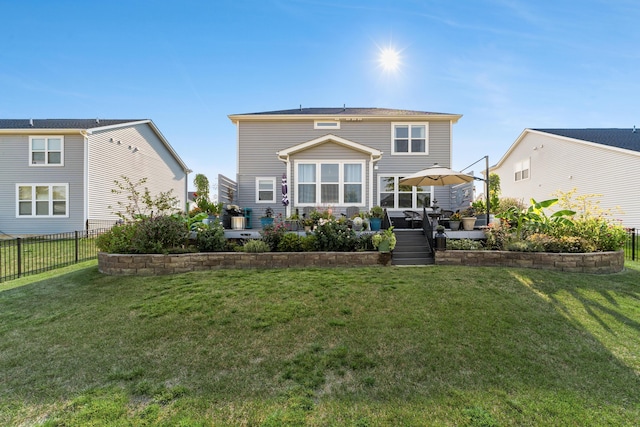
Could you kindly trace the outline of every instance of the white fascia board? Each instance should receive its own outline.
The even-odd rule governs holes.
[[[246,121],[271,121],[294,120],[300,120],[311,121],[315,120],[350,121],[378,120],[391,121],[429,121],[446,120],[455,123],[463,116],[458,114],[400,115],[362,115],[364,114],[343,115],[323,114],[325,115],[305,114],[294,114],[250,115],[228,115],[228,117],[233,123],[237,123],[241,120]]]
[[[298,152],[329,142],[333,142],[344,146],[354,150],[369,154],[374,157],[378,157],[382,155],[381,151],[366,146],[331,134],[329,134],[318,138],[299,144],[277,152],[278,157],[286,157]]]

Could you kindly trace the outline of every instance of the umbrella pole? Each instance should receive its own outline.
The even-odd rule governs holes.
[[[490,197],[489,190],[490,186],[489,185],[490,181],[489,174],[489,159],[488,155],[485,156],[485,170],[486,176],[485,174],[486,192],[485,190],[486,198],[486,223],[487,227],[489,225],[490,205]]]

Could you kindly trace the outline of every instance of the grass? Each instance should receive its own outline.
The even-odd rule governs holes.
[[[551,425],[637,425],[640,414],[640,269],[633,265],[620,274],[601,276],[514,269],[437,267],[238,271],[230,270],[148,278],[102,276],[91,263],[62,273],[0,289],[0,424],[59,426],[90,425],[274,426],[289,425],[333,426],[438,425],[462,426]]]

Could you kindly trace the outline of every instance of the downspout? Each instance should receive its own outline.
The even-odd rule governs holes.
[[[188,177],[189,173],[192,173],[193,171],[189,169],[185,169],[187,170],[184,170],[185,174],[185,194],[184,192],[185,198],[185,206],[186,210],[185,213],[188,214],[190,209],[189,205],[188,190],[188,185],[189,181]]]
[[[83,203],[83,223],[85,228],[88,229],[88,223],[89,199],[88,176],[89,172],[88,168],[89,154],[89,134],[86,130],[81,130],[80,133],[83,136],[84,140],[83,173],[83,186],[84,188],[82,193]],[[66,196],[70,199],[70,194]]]

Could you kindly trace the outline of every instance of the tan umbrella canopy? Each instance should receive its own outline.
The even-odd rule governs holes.
[[[400,180],[400,184],[414,186],[440,186],[453,185],[471,182],[475,179],[473,176],[463,173],[454,171],[448,168],[443,167],[435,163],[434,165],[410,175]]]

